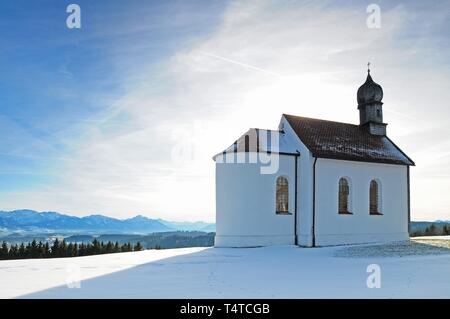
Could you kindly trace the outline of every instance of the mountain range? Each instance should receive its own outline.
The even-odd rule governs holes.
[[[177,231],[202,231],[211,232],[215,231],[215,224],[202,222],[173,222],[160,219],[153,219],[140,215],[127,219],[118,219],[101,215],[92,215],[83,217],[79,217],[67,215],[56,212],[39,212],[32,210],[15,210],[13,211],[0,211],[0,231],[5,233],[12,232],[55,233],[54,232],[74,233],[97,234],[113,233],[122,234],[146,234],[158,232]]]

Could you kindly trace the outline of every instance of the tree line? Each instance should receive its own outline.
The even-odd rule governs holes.
[[[112,253],[139,251],[144,250],[140,242],[138,242],[134,245],[130,243],[119,244],[119,242],[114,243],[110,241],[106,243],[94,239],[92,242],[87,244],[68,243],[64,240],[61,241],[57,239],[50,245],[48,242],[44,243],[34,240],[25,245],[24,243],[11,245],[9,246],[4,240],[0,248],[0,260],[11,259],[40,258],[74,257]]]
[[[441,227],[436,226],[433,222],[432,224],[428,226],[423,230],[416,230],[411,233],[411,237],[424,236],[431,236],[450,235],[450,225],[445,225]]]

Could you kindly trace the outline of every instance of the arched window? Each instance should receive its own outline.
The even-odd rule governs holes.
[[[249,152],[250,148],[250,137],[249,135],[245,135],[244,142],[244,150],[245,152]]]
[[[370,183],[369,196],[369,213],[372,215],[381,215],[381,203],[380,186],[378,181],[374,180],[373,179]]]
[[[284,214],[289,213],[288,200],[289,202],[289,195],[288,182],[287,178],[283,177],[278,177],[276,181],[276,213],[279,214]]]
[[[345,178],[340,178],[339,183],[338,205],[338,213],[341,214],[351,214],[350,209],[350,188],[348,180]]]

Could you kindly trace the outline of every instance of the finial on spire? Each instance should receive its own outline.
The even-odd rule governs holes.
[[[368,73],[369,75],[370,73],[370,64],[372,63],[368,62],[367,64],[368,70],[367,69]]]

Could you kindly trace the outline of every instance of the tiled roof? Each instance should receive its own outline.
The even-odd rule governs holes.
[[[284,114],[284,116],[297,135],[300,139],[312,153],[314,157],[347,160],[370,162],[375,162],[391,164],[414,165],[414,162],[404,153],[386,136],[379,136],[370,134],[365,128],[358,125],[289,115]]]

